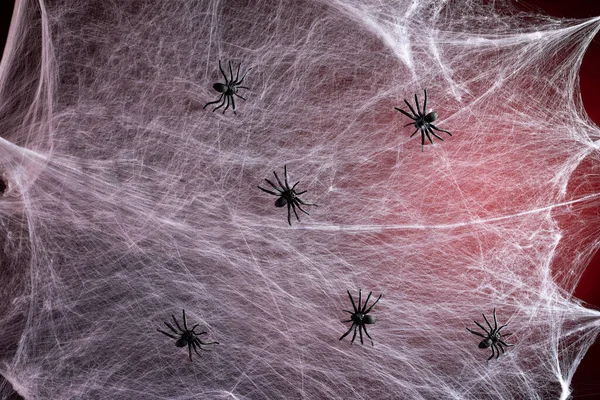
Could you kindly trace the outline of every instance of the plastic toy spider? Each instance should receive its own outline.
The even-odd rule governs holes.
[[[406,103],[413,115],[411,115],[402,109],[395,107],[395,109],[415,121],[404,125],[407,126],[413,125],[417,128],[410,137],[412,138],[419,130],[421,131],[422,141],[422,151],[424,151],[425,137],[433,144],[431,134],[443,142],[443,138],[436,134],[433,130],[444,132],[452,136],[451,132],[439,128],[431,123],[436,120],[438,116],[437,112],[433,111],[427,114],[426,115],[427,95],[426,89],[424,91],[424,99],[423,110],[421,111],[417,96],[415,93],[415,100],[417,111],[417,113],[406,99],[403,100]]]
[[[195,329],[199,324],[194,325],[191,330],[187,328],[185,311],[183,310],[183,323],[184,329],[181,328],[173,314],[172,316],[173,320],[178,329],[177,331],[169,322],[164,322],[167,327],[173,332],[180,336],[178,337],[159,329],[156,329],[165,335],[177,340],[175,344],[178,347],[188,346],[189,356],[190,361],[192,361],[192,349],[200,356],[198,349],[206,351],[211,351],[201,347],[204,345],[220,344],[217,342],[202,342],[197,336],[208,333],[206,332],[195,333]]]
[[[247,99],[237,94],[238,89],[249,89],[248,87],[240,86],[243,82],[247,74],[251,69],[247,70],[240,80],[238,80],[240,71],[241,63],[238,66],[235,81],[233,77],[232,63],[229,61],[230,78],[227,77],[221,66],[220,59],[219,61],[219,68],[225,79],[225,83],[217,83],[213,84],[213,89],[221,93],[219,99],[215,101],[207,103],[203,108],[203,109],[211,104],[222,103],[213,109],[213,112],[220,108],[226,104],[223,114],[224,114],[231,104],[234,113],[235,115],[235,103],[234,96],[240,97],[243,101]]]
[[[491,347],[492,351],[491,356],[486,360],[488,361],[496,355],[496,359],[498,359],[501,350],[504,355],[504,350],[503,346],[509,347],[514,345],[512,344],[507,344],[501,339],[501,335],[500,330],[509,325],[505,324],[499,327],[498,326],[496,315],[496,311],[495,307],[493,311],[494,321],[494,328],[492,328],[485,315],[486,314],[482,314],[485,321],[490,329],[488,332],[481,324],[476,321],[473,321],[487,334],[485,335],[478,332],[472,330],[468,328],[465,328],[471,333],[484,338],[479,344],[478,348],[487,348]],[[506,337],[510,334],[505,334]]]
[[[292,209],[299,223],[300,220],[296,210],[296,207],[305,214],[311,215],[303,209],[300,205],[311,206],[317,206],[316,204],[308,203],[297,197],[307,192],[306,191],[298,192],[295,191],[295,187],[298,185],[299,181],[294,184],[291,188],[289,187],[287,170],[287,166],[284,164],[284,183],[283,185],[275,171],[273,171],[275,177],[280,187],[278,187],[266,178],[265,180],[276,192],[258,186],[258,188],[267,193],[279,197],[275,203],[275,207],[284,207],[287,203],[288,213],[288,222],[291,227],[291,211]]]
[[[361,310],[361,291],[359,288],[358,307],[356,305],[351,294],[347,291],[353,306],[354,311],[342,310],[351,314],[351,319],[343,322],[352,322],[351,326],[345,334],[341,336],[339,340],[341,340],[349,334],[354,329],[354,333],[351,341],[351,345],[354,341],[358,330],[360,337],[361,344],[364,344],[363,340],[362,329],[371,341],[373,347],[374,343],[372,338],[367,331],[366,324],[375,324],[376,320],[374,316],[368,314],[377,303],[382,296],[381,294],[373,304],[366,310],[367,304],[371,296],[372,292],[370,292]]]

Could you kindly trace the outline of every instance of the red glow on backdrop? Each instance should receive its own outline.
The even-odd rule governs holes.
[[[580,72],[580,79],[581,95],[586,112],[596,124],[600,124],[600,38],[596,37],[590,44],[585,54]],[[558,17],[571,18],[592,18],[600,15],[600,2],[596,0],[573,0],[569,1],[559,0],[529,0],[518,2],[525,11],[537,11]],[[600,399],[600,382],[599,378],[600,360],[600,342],[596,340],[579,366],[572,383],[574,399]],[[597,251],[583,275],[573,295],[594,307],[600,308],[600,251]],[[600,179],[589,183],[586,192],[598,192],[600,188]],[[578,171],[588,171],[593,167],[584,161],[579,167]],[[556,262],[564,265],[568,263],[568,258],[561,258]],[[570,187],[577,187],[584,182],[578,182]],[[586,209],[586,213],[593,213],[595,210]],[[564,257],[574,256],[572,252]],[[578,177],[583,174],[574,174]]]

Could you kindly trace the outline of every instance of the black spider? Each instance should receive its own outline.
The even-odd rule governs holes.
[[[233,77],[232,63],[229,61],[230,78],[227,77],[221,66],[220,59],[219,62],[219,68],[225,79],[225,83],[216,83],[213,85],[213,89],[221,93],[220,98],[215,101],[207,103],[203,108],[206,108],[209,104],[221,103],[220,105],[213,109],[213,112],[226,104],[223,114],[224,114],[231,104],[234,114],[236,108],[235,106],[234,95],[244,100],[247,100],[245,98],[237,94],[238,89],[249,89],[248,87],[240,86],[245,78],[250,69],[242,76],[241,80],[238,80],[240,71],[241,63],[238,66],[235,81]]]
[[[407,126],[413,125],[417,128],[410,137],[412,138],[419,130],[421,131],[422,141],[422,151],[424,151],[425,137],[433,144],[432,135],[443,141],[443,138],[436,134],[433,130],[444,132],[452,136],[450,132],[439,128],[431,123],[436,120],[438,116],[437,112],[433,111],[427,114],[426,115],[427,95],[426,89],[424,92],[424,101],[423,110],[421,111],[417,96],[415,93],[415,100],[417,111],[417,113],[406,99],[403,100],[406,103],[413,115],[411,115],[402,109],[395,107],[395,109],[415,121],[404,125]]]
[[[382,296],[381,294],[373,304],[367,309],[366,308],[368,302],[371,296],[372,292],[370,292],[361,310],[361,291],[359,288],[358,307],[356,305],[351,294],[347,291],[353,306],[354,311],[342,310],[351,314],[351,319],[343,322],[352,322],[351,326],[345,334],[341,336],[339,340],[341,340],[349,334],[354,328],[354,333],[351,342],[352,344],[356,338],[357,328],[360,335],[361,344],[364,344],[363,340],[362,329],[371,341],[373,346],[374,344],[372,338],[367,331],[366,324],[375,324],[376,320],[374,316],[368,314],[377,303]]]
[[[306,191],[298,192],[295,191],[295,187],[298,185],[299,181],[297,182],[290,188],[288,182],[287,166],[284,164],[284,183],[283,185],[275,171],[273,171],[275,177],[279,185],[279,188],[272,182],[265,178],[265,180],[276,192],[258,186],[258,188],[265,192],[279,197],[275,203],[275,207],[284,207],[287,203],[288,213],[288,222],[291,227],[291,210],[293,210],[298,222],[300,220],[296,210],[296,207],[305,214],[310,215],[300,205],[311,206],[317,206],[316,204],[308,203],[297,197],[307,192]]]
[[[496,311],[495,307],[493,311],[494,321],[494,328],[492,328],[485,315],[486,314],[482,314],[485,321],[490,329],[489,331],[484,328],[481,324],[476,321],[474,321],[487,335],[487,336],[480,333],[467,328],[466,329],[470,332],[480,337],[484,338],[479,344],[479,348],[487,348],[491,347],[492,351],[491,356],[486,360],[488,361],[496,355],[496,360],[500,354],[500,349],[504,355],[504,350],[503,346],[509,347],[514,345],[512,344],[508,344],[504,342],[501,338],[502,334],[501,335],[500,330],[509,325],[505,324],[499,327],[498,326],[496,315]],[[506,334],[503,336],[507,336],[511,334]]]
[[[183,323],[184,329],[181,328],[173,314],[172,316],[173,320],[178,329],[177,331],[169,322],[164,322],[167,327],[173,332],[180,336],[178,337],[159,329],[156,330],[178,341],[175,343],[177,347],[183,347],[187,345],[188,347],[190,361],[192,361],[192,349],[200,356],[201,356],[197,348],[201,350],[210,351],[201,347],[204,345],[220,344],[217,342],[202,342],[197,336],[208,333],[206,332],[195,333],[195,329],[199,324],[194,325],[191,330],[187,328],[185,311],[183,310]]]

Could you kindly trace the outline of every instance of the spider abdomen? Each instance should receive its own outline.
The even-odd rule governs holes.
[[[429,123],[430,123],[436,120],[438,116],[437,112],[433,111],[434,112],[431,112],[425,116],[425,121]]]
[[[281,207],[285,206],[288,202],[286,198],[285,197],[281,197],[276,200],[275,205],[277,207]]]
[[[224,93],[228,90],[228,86],[222,83],[217,83],[213,84],[213,89],[219,92]]]
[[[481,348],[487,348],[491,346],[492,342],[493,341],[489,338],[486,338],[480,342],[478,347]]]
[[[362,320],[364,324],[375,324],[376,322],[376,317],[371,315],[365,315]]]

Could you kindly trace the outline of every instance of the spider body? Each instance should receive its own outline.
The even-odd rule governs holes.
[[[219,98],[215,101],[207,103],[203,108],[205,108],[211,104],[221,103],[213,109],[213,112],[226,105],[223,111],[223,115],[231,104],[234,114],[236,109],[234,96],[241,98],[243,100],[247,100],[236,92],[240,89],[249,89],[249,88],[241,85],[250,69],[239,79],[241,63],[238,66],[235,79],[234,80],[231,60],[229,63],[229,67],[230,77],[228,78],[223,69],[219,60],[219,68],[225,80],[225,83],[217,83],[213,84],[213,89],[221,94]]]
[[[492,353],[487,360],[488,361],[496,355],[496,359],[500,356],[500,350],[503,354],[505,353],[503,346],[509,347],[514,345],[508,344],[502,340],[502,335],[500,331],[509,324],[505,324],[498,327],[495,307],[493,311],[494,321],[494,327],[492,328],[484,313],[482,314],[485,321],[489,328],[489,331],[482,325],[478,321],[473,321],[487,334],[485,335],[467,328],[466,329],[473,334],[474,334],[483,338],[477,347],[482,348],[492,348]],[[504,336],[508,336],[510,334],[504,334]]]
[[[367,325],[375,324],[376,320],[375,316],[369,315],[370,310],[375,306],[382,296],[381,294],[377,299],[368,309],[366,307],[373,292],[370,292],[364,304],[361,304],[362,293],[360,288],[359,290],[358,307],[357,307],[351,294],[348,290],[347,292],[353,307],[353,311],[342,310],[351,314],[350,320],[341,322],[352,322],[351,327],[338,339],[341,340],[345,337],[352,331],[354,331],[351,344],[354,342],[358,330],[360,338],[361,344],[364,344],[362,332],[363,330],[369,339],[370,339],[373,347],[374,343],[373,340],[368,332],[366,326]]]
[[[175,336],[172,334],[159,329],[156,330],[171,338],[176,340],[175,346],[182,347],[188,346],[189,358],[192,362],[192,349],[200,356],[198,349],[206,351],[210,351],[201,347],[201,346],[216,344],[220,344],[217,342],[202,342],[198,336],[206,334],[208,332],[194,332],[198,324],[194,325],[191,329],[188,330],[185,312],[183,309],[183,330],[173,314],[172,316],[173,320],[177,329],[172,325],[167,322],[163,322],[172,332],[179,336]]]
[[[303,201],[299,196],[307,192],[306,191],[298,192],[295,189],[299,182],[296,182],[290,189],[288,181],[287,166],[284,164],[284,181],[283,184],[274,170],[273,173],[279,185],[279,187],[266,178],[265,180],[275,191],[258,186],[258,188],[267,193],[279,197],[275,202],[275,206],[279,208],[283,207],[287,205],[288,217],[288,222],[291,227],[291,211],[293,210],[297,220],[300,221],[296,208],[307,215],[311,215],[301,207],[303,206],[316,206],[318,205]]]
[[[426,90],[424,90],[424,100],[423,109],[421,110],[417,95],[415,94],[416,111],[405,98],[404,101],[410,110],[412,115],[402,109],[395,107],[395,109],[414,121],[405,125],[405,127],[412,125],[416,127],[416,129],[410,137],[412,138],[417,132],[421,131],[422,141],[422,151],[424,151],[425,138],[427,138],[432,145],[433,141],[431,135],[443,141],[443,138],[436,134],[434,131],[444,132],[451,136],[453,135],[448,131],[437,127],[432,123],[437,119],[438,115],[437,112],[433,111],[426,114],[427,96]]]

